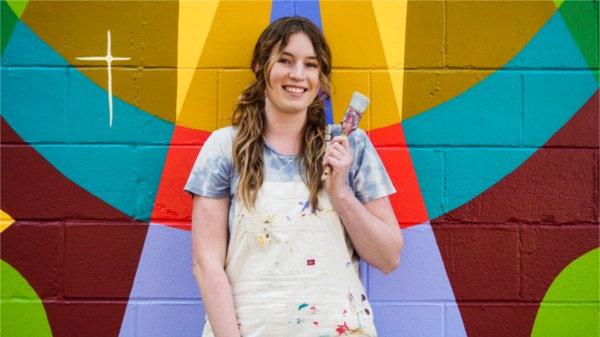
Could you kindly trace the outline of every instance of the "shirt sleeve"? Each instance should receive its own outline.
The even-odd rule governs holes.
[[[215,198],[227,197],[230,193],[230,184],[232,168],[231,147],[231,136],[226,129],[221,129],[214,132],[210,135],[201,149],[197,157],[186,184],[183,190],[193,195],[197,195]]]
[[[354,156],[354,160],[350,170],[349,183],[359,201],[363,203],[367,202],[396,193],[396,190],[381,160],[372,143],[366,134],[362,129],[358,129],[349,136],[350,143]]]

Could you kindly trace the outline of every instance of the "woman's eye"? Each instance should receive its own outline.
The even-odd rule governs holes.
[[[278,62],[286,64],[292,63],[287,59],[279,59],[279,60]]]
[[[318,68],[318,64],[314,63],[309,63],[305,66],[309,67]]]

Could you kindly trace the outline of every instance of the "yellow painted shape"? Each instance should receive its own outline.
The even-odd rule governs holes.
[[[241,93],[254,79],[254,74],[249,70],[225,70],[219,72],[218,87],[218,102],[217,125],[218,128],[224,127],[231,124],[231,118],[238,98]]]
[[[563,4],[564,0],[554,0],[554,2],[557,8],[558,8]]]
[[[446,3],[447,43],[447,66],[462,68],[500,68],[518,53],[522,49],[550,18],[556,10],[555,4],[551,0],[545,1],[450,1]]]
[[[334,70],[332,73],[332,99],[333,117],[334,123],[340,123],[347,108],[354,91],[358,91],[370,97],[371,97],[370,86],[370,79],[369,72],[365,71],[345,70]],[[363,114],[363,115],[359,124],[359,127],[365,130],[371,130],[371,109],[369,105]]]
[[[193,79],[186,90],[186,98],[180,113],[177,118],[177,124],[192,129],[210,130],[211,131],[217,129],[217,94],[218,70],[193,69],[185,68],[183,69],[178,69],[178,74]],[[178,97],[181,92],[178,91]]]
[[[250,62],[254,46],[261,32],[268,26],[271,12],[271,1],[220,1],[213,16],[211,27],[205,39],[201,54],[191,70],[180,69],[182,87],[178,87],[178,100],[179,108],[177,124],[190,128],[207,131],[213,131],[217,128],[229,125],[234,106],[242,90],[255,78],[250,71]],[[186,88],[183,80],[190,81]],[[213,72],[218,72],[216,81]]]
[[[440,1],[409,1],[407,7],[406,33],[405,42],[405,68],[412,69],[417,68],[421,69],[426,68],[444,68],[444,2]]]
[[[12,217],[2,210],[0,208],[0,233],[2,232],[11,225],[16,221],[12,218]]]
[[[397,87],[402,85],[401,83],[404,79],[403,71],[396,70],[394,71],[380,70],[382,71],[376,71],[371,74],[371,108],[372,110],[371,125],[374,129],[395,124],[400,122],[400,107],[394,98],[395,97],[393,81],[401,82],[396,84]]]
[[[177,101],[176,105],[177,117],[179,116],[181,109],[194,75],[194,71],[189,71],[197,65],[213,22],[219,1],[194,1],[184,0],[179,2],[178,43],[178,54],[177,93]]]
[[[197,66],[201,68],[249,68],[249,64],[255,44],[260,34],[269,24],[271,12],[271,1],[221,1],[217,9],[210,32],[207,38],[201,57]]]
[[[373,7],[370,1],[320,1],[320,7],[324,33],[333,54],[333,67],[360,68],[364,69],[379,68],[383,69],[387,67],[385,54],[383,50]]]
[[[389,69],[402,69],[404,65],[405,51],[405,38],[407,10],[407,1],[393,1],[373,0],[372,5],[378,27],[380,38],[383,45],[387,67]]]
[[[384,71],[379,76],[388,77],[379,80],[388,83],[378,87],[376,92],[368,89],[367,94],[372,97],[373,111],[370,107],[360,126],[366,130],[383,127],[400,122],[401,118],[402,90],[403,81],[401,70],[395,73],[387,71],[389,66],[402,70],[404,62],[404,49],[407,2],[375,1],[322,1],[320,5],[324,33],[332,50],[334,70],[333,85],[339,89],[343,87],[344,95],[340,91],[333,96],[333,103],[334,121],[338,123],[345,110],[352,91],[361,89],[358,79],[377,69]],[[357,73],[353,74],[345,72],[346,68],[354,68]]]
[[[9,6],[15,14],[16,16],[20,18],[27,5],[29,1],[27,0],[4,0]]]
[[[389,1],[373,0],[373,9],[375,14],[384,51],[388,70],[400,70],[404,67],[405,51],[405,41],[407,10],[407,1]],[[377,118],[373,119],[372,128],[378,128],[402,121],[403,86],[404,82],[403,77],[404,71],[389,71],[388,74],[392,89],[394,100],[387,99],[385,103],[394,103],[396,106],[390,106],[377,112]]]

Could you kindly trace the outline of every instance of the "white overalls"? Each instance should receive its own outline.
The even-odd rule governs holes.
[[[270,337],[295,336],[300,337],[359,336],[376,337],[372,311],[354,265],[351,260],[354,249],[334,208],[324,188],[319,195],[319,211],[314,215],[308,204],[309,193],[304,183],[300,182],[264,182],[257,196],[255,209],[251,211],[242,205],[240,200],[236,201],[235,216],[226,257],[226,272],[231,285],[236,312],[242,337]],[[212,328],[207,320],[202,337],[213,337]]]

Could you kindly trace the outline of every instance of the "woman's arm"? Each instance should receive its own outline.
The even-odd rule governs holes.
[[[240,332],[238,327],[230,284],[224,269],[227,245],[228,211],[231,198],[223,198],[217,199],[195,196],[193,200],[192,225],[192,239],[193,271],[197,280],[209,321],[216,337],[240,337]]]
[[[359,255],[367,262],[387,274],[396,269],[399,264],[401,250],[403,246],[403,237],[388,197],[373,200],[364,204],[360,202],[346,184],[346,180],[353,159],[347,137],[335,137],[327,148],[324,159],[324,165],[331,165],[332,171],[325,184],[326,189]]]

